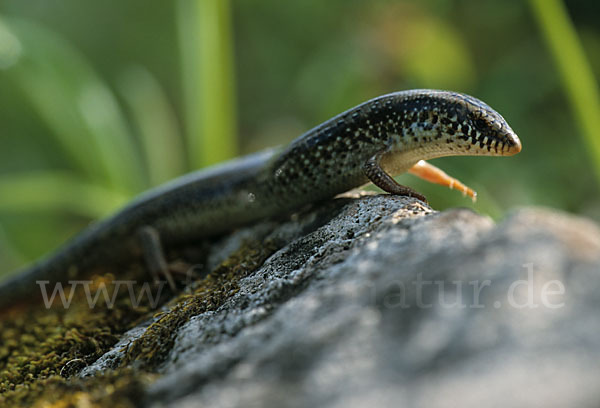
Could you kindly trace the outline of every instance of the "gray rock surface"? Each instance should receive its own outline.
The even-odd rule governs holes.
[[[515,211],[499,224],[464,208],[436,213],[416,200],[385,195],[342,200],[277,226],[268,234],[289,243],[273,255],[256,272],[240,281],[240,290],[216,311],[195,316],[177,332],[175,344],[161,369],[162,377],[147,390],[147,404],[156,407],[397,407],[591,407],[600,404],[600,231],[592,222],[549,210],[527,209]],[[242,239],[265,225],[240,231],[222,242],[213,262],[217,262],[238,246]]]

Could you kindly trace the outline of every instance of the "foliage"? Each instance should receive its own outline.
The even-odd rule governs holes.
[[[600,89],[577,36],[575,29],[569,20],[567,12],[561,0],[530,0],[531,5],[563,80],[566,93],[570,100],[570,104],[591,158],[598,182],[600,182]]]

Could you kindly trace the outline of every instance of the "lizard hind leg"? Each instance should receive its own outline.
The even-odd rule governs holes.
[[[158,283],[160,281],[160,277],[163,276],[167,281],[171,290],[176,291],[176,285],[165,256],[158,231],[154,228],[149,226],[144,226],[137,231],[138,238],[142,251],[145,263],[154,281]]]
[[[404,186],[395,181],[381,166],[382,153],[377,153],[364,164],[363,169],[364,173],[369,180],[378,187],[391,194],[413,197],[418,199],[428,204],[428,202],[425,196],[406,186]]]
[[[423,160],[421,160],[407,171],[420,178],[429,182],[439,184],[443,186],[461,191],[465,195],[470,197],[475,202],[478,194],[473,190],[458,180],[450,176],[442,170],[434,166]]]

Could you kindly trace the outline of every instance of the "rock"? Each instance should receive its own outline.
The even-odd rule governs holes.
[[[518,209],[496,226],[490,219],[463,208],[437,213],[413,199],[381,195],[341,200],[302,214],[292,221],[243,229],[220,242],[210,263],[217,264],[254,233],[285,244],[252,273],[238,282],[239,289],[218,308],[192,317],[174,333],[175,340],[158,370],[161,377],[144,391],[146,406],[193,407],[200,406],[321,407],[408,406],[415,407],[546,406],[596,406],[600,396],[600,318],[600,230],[591,222],[547,209]]]

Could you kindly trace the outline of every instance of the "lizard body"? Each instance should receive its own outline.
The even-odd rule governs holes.
[[[205,170],[192,173],[142,195],[113,216],[92,225],[56,252],[32,265],[0,285],[0,308],[29,296],[38,289],[35,281],[44,280],[54,282],[67,280],[78,272],[101,264],[108,259],[115,260],[125,259],[142,251],[138,232],[147,226],[156,232],[163,244],[170,245],[192,239],[217,235],[263,218],[288,213],[307,204],[326,199],[371,181],[387,192],[423,198],[420,194],[395,182],[390,175],[410,171],[430,181],[459,188],[473,197],[473,191],[422,160],[451,155],[478,155],[507,156],[520,152],[520,140],[502,117],[486,104],[470,96],[451,92],[430,90],[412,90],[389,94],[370,100],[327,121],[302,135],[285,148],[258,153]]]

